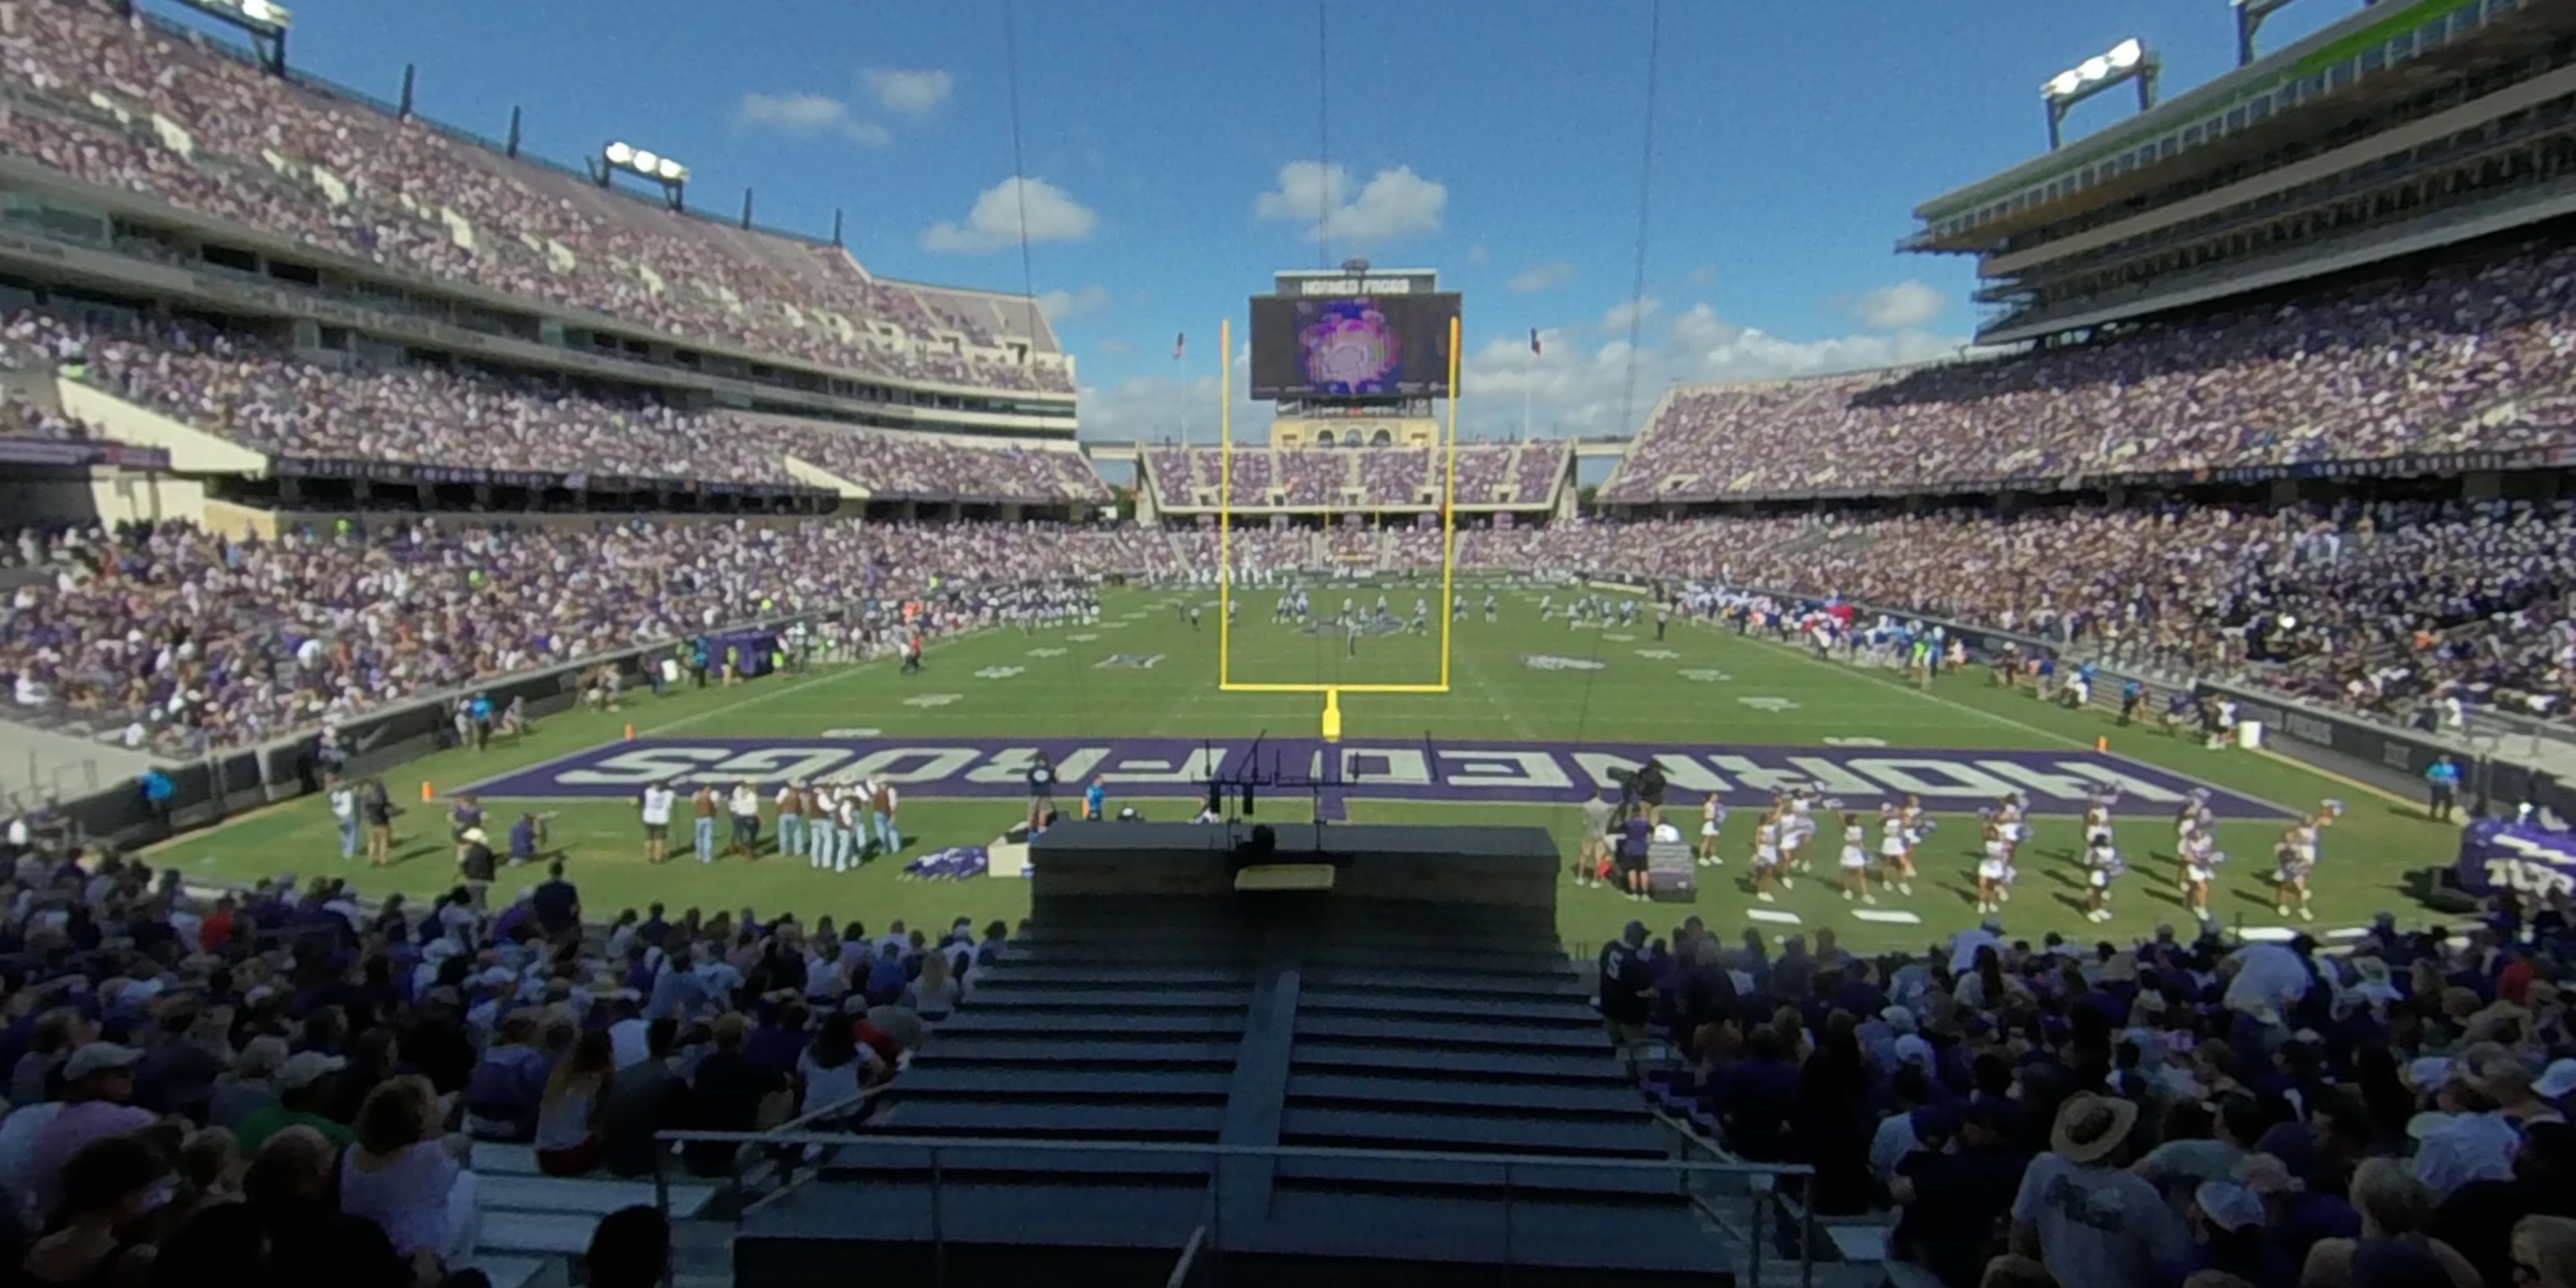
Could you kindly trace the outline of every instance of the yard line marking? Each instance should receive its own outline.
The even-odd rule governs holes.
[[[1768,923],[1794,925],[1802,924],[1802,920],[1796,913],[1760,908],[1750,908],[1743,911],[1745,917],[1750,920]]]
[[[1865,909],[1854,909],[1851,914],[1854,918],[1866,922],[1889,924],[1920,925],[1923,919],[1915,913],[1899,910]]]

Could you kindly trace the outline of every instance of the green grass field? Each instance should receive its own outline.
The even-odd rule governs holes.
[[[1499,590],[1501,621],[1483,622],[1479,588],[1457,629],[1449,694],[1346,696],[1346,738],[1541,743],[1656,742],[1814,748],[2090,750],[2104,736],[2117,756],[2298,810],[2341,796],[2352,808],[2328,834],[2316,883],[2317,931],[2362,926],[2376,909],[2410,910],[2403,872],[2450,859],[2457,833],[2406,804],[2258,752],[2219,751],[1994,688],[1982,668],[1943,677],[1930,691],[1724,630],[1676,625],[1659,644],[1648,617],[1629,628],[1575,630],[1537,618],[1537,590]],[[923,675],[902,677],[890,660],[769,677],[737,688],[630,694],[623,712],[557,715],[516,745],[440,753],[385,776],[409,812],[395,823],[397,864],[377,870],[338,859],[336,831],[320,798],[273,807],[163,845],[153,857],[201,877],[241,882],[282,873],[343,873],[365,893],[433,894],[454,881],[444,807],[416,804],[423,780],[439,794],[619,740],[630,721],[640,738],[990,737],[1314,736],[1322,703],[1318,695],[1219,693],[1213,591],[1114,591],[1097,625],[986,632],[933,647]],[[1022,880],[911,881],[885,860],[844,876],[811,870],[802,858],[646,867],[628,800],[486,798],[495,819],[551,810],[550,843],[567,857],[593,917],[649,902],[914,924],[1022,916],[1029,894]],[[2171,884],[2171,828],[2163,810],[2122,818],[2121,845],[2133,864],[2106,926],[2081,917],[2073,818],[2036,819],[2007,921],[2014,934],[2138,935],[2187,916]],[[1878,911],[1913,912],[1919,923],[1864,920],[1824,881],[1804,881],[1765,910],[1797,918],[1765,922],[1771,932],[1831,927],[1854,948],[1916,948],[1975,919],[1968,881],[1977,820],[1947,816],[1928,844],[1912,898],[1883,894]],[[1439,669],[1435,635],[1364,637],[1353,659],[1339,634],[1307,635],[1271,623],[1272,592],[1246,594],[1231,650],[1233,680],[1340,684],[1433,681]],[[1756,809],[1737,807],[1724,830],[1725,869],[1701,869],[1696,905],[1639,905],[1605,889],[1562,886],[1559,925],[1569,947],[1597,945],[1633,916],[1661,931],[1695,911],[1729,934],[1755,905],[1741,887]],[[1529,824],[1549,829],[1569,857],[1578,828],[1574,805],[1373,800],[1356,791],[1347,811],[1356,822]],[[2262,877],[2281,822],[2222,822],[2219,844],[2233,856],[2211,898],[2222,924],[2279,926]],[[942,798],[908,791],[901,815],[912,853],[993,840],[1021,811],[1016,800]],[[1260,806],[1263,822],[1312,818],[1303,796],[1273,792]],[[1171,797],[1134,801],[1150,819],[1186,819],[1195,802]],[[1817,876],[1828,872],[1835,827],[1818,837]],[[1418,592],[1408,584],[1385,591],[1403,617]],[[1338,610],[1337,587],[1313,594],[1318,612]],[[1209,604],[1194,632],[1176,605]],[[1529,658],[1551,657],[1582,665],[1540,670]],[[537,879],[525,871],[504,873],[503,890]]]

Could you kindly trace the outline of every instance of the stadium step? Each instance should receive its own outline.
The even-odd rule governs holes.
[[[579,1213],[511,1212],[484,1211],[477,1257],[521,1258],[576,1257],[585,1253],[598,1218],[595,1214]]]
[[[656,1199],[652,1182],[569,1178],[527,1178],[497,1175],[480,1178],[481,1207],[487,1212],[582,1214],[595,1218],[635,1205],[653,1205]],[[713,1199],[717,1188],[711,1184],[671,1185],[669,1192],[671,1218],[675,1221],[692,1220]]]
[[[511,1257],[479,1257],[474,1266],[488,1278],[493,1288],[560,1288],[569,1282],[568,1265],[560,1259]]]

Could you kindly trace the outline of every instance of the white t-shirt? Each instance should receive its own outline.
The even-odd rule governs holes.
[[[641,815],[644,823],[654,825],[666,825],[670,822],[676,799],[676,792],[666,788],[647,788],[643,795]]]

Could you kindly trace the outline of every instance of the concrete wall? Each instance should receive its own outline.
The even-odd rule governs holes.
[[[268,458],[258,452],[120,398],[83,382],[65,379],[55,382],[62,412],[93,427],[99,436],[169,450],[172,470],[184,474],[223,474],[265,476]]]

